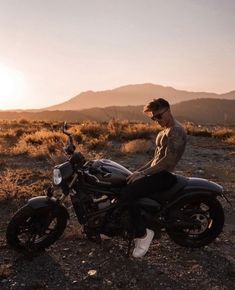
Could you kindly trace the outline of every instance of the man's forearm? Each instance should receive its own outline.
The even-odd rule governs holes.
[[[145,175],[150,175],[155,174],[163,170],[167,170],[169,167],[169,156],[165,156],[157,162],[158,163],[153,166],[150,166],[141,172]]]
[[[140,172],[143,174],[146,175],[152,175],[157,173],[161,171],[161,169],[159,168],[157,164],[155,165],[147,168]]]
[[[137,171],[141,171],[146,169],[150,167],[153,160],[154,159],[151,160],[144,165],[138,169],[137,170]]]

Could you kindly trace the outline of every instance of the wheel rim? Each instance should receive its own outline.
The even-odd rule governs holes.
[[[191,216],[192,219],[196,221],[200,222],[200,228],[195,229],[191,229],[187,231],[186,232],[191,236],[199,235],[205,232],[209,227],[209,226],[211,227],[213,221],[212,219],[208,219],[208,217],[203,214],[198,213]]]
[[[202,238],[203,236],[207,234],[207,232],[211,230],[213,226],[215,215],[213,209],[211,205],[208,201],[199,201],[197,202],[192,204],[190,203],[186,204],[180,209],[182,212],[188,209],[189,209],[195,212],[193,213],[187,217],[187,219],[191,219],[195,223],[195,227],[194,229],[190,228],[186,228],[181,231],[181,234],[185,235],[189,238],[187,239],[192,239],[194,240]]]
[[[34,249],[49,236],[53,234],[55,232],[58,222],[56,217],[51,216],[47,218],[47,221],[44,217],[44,220],[39,217],[28,217],[22,224],[19,228],[17,232],[17,238],[20,245],[21,246],[28,250],[32,250]]]

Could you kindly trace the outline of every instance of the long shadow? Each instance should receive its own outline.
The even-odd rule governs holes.
[[[4,283],[1,283],[0,289],[12,289],[17,290],[30,289],[61,289],[59,288],[68,289],[81,289],[70,280],[69,276],[66,276],[66,272],[62,269],[60,264],[53,259],[49,254],[45,252],[36,257],[28,257],[21,255],[15,255],[14,258],[11,269],[11,275],[6,279]]]
[[[210,248],[191,250],[180,247],[176,245],[164,238],[159,242],[154,242],[146,256],[141,259],[128,258],[125,256],[126,250],[126,245],[122,240],[116,239],[103,241],[101,245],[76,237],[61,237],[63,238],[47,251],[37,256],[25,256],[18,254],[7,248],[5,250],[5,258],[12,262],[11,275],[6,279],[5,283],[0,283],[0,289],[10,289],[14,290],[33,289],[79,289],[86,290],[95,289],[99,290],[114,289],[136,289],[140,290],[169,289],[190,289],[194,290],[203,289],[233,289],[234,283],[234,275],[232,271],[230,272],[231,263],[218,249]],[[0,248],[0,257],[3,253]]]

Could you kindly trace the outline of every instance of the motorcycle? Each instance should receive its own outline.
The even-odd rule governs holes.
[[[53,185],[48,188],[45,196],[40,196],[29,199],[27,203],[16,212],[9,222],[6,233],[6,239],[9,246],[19,251],[34,252],[44,250],[58,240],[65,230],[69,216],[68,211],[63,203],[67,197],[70,197],[73,209],[85,235],[92,240],[101,241],[101,234],[111,237],[118,236],[128,240],[128,254],[131,248],[133,237],[133,230],[130,220],[127,207],[120,205],[120,194],[126,186],[126,179],[132,172],[123,166],[113,161],[107,159],[93,160],[88,160],[79,152],[75,151],[76,147],[72,135],[68,131],[65,123],[62,132],[68,136],[68,142],[64,149],[68,157],[66,162],[55,166],[53,170]],[[193,248],[203,247],[214,241],[221,232],[224,224],[224,211],[218,197],[222,197],[228,201],[223,187],[216,183],[205,179],[193,177],[187,177],[175,174],[177,181],[171,188],[153,196],[138,199],[143,217],[150,228],[154,230],[156,238],[160,238],[160,233],[165,231],[174,242],[181,246]],[[60,188],[61,192],[60,197],[54,197],[54,188]]]

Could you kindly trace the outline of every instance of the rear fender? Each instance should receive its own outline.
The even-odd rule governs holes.
[[[202,192],[198,191],[194,191],[194,192],[187,193],[183,193],[181,196],[169,203],[167,205],[164,209],[164,210],[169,208],[171,207],[182,200],[188,200],[195,196],[199,198],[203,197],[207,197],[216,198],[216,196],[221,195],[223,194],[221,192],[221,194],[213,192],[206,191]]]
[[[184,188],[184,192],[187,193],[195,192],[195,191],[200,193],[201,192],[205,192],[210,193],[214,195],[221,195],[223,191],[223,187],[220,185],[212,181],[207,180],[207,179],[193,177],[189,177],[191,178],[188,178],[188,182],[186,186]]]
[[[44,209],[46,211],[57,210],[59,211],[66,216],[67,219],[69,219],[69,215],[67,210],[64,206],[60,204],[56,198],[52,197],[51,198],[46,196],[40,196],[36,197],[29,199],[27,205],[33,209],[34,210],[40,209]]]

